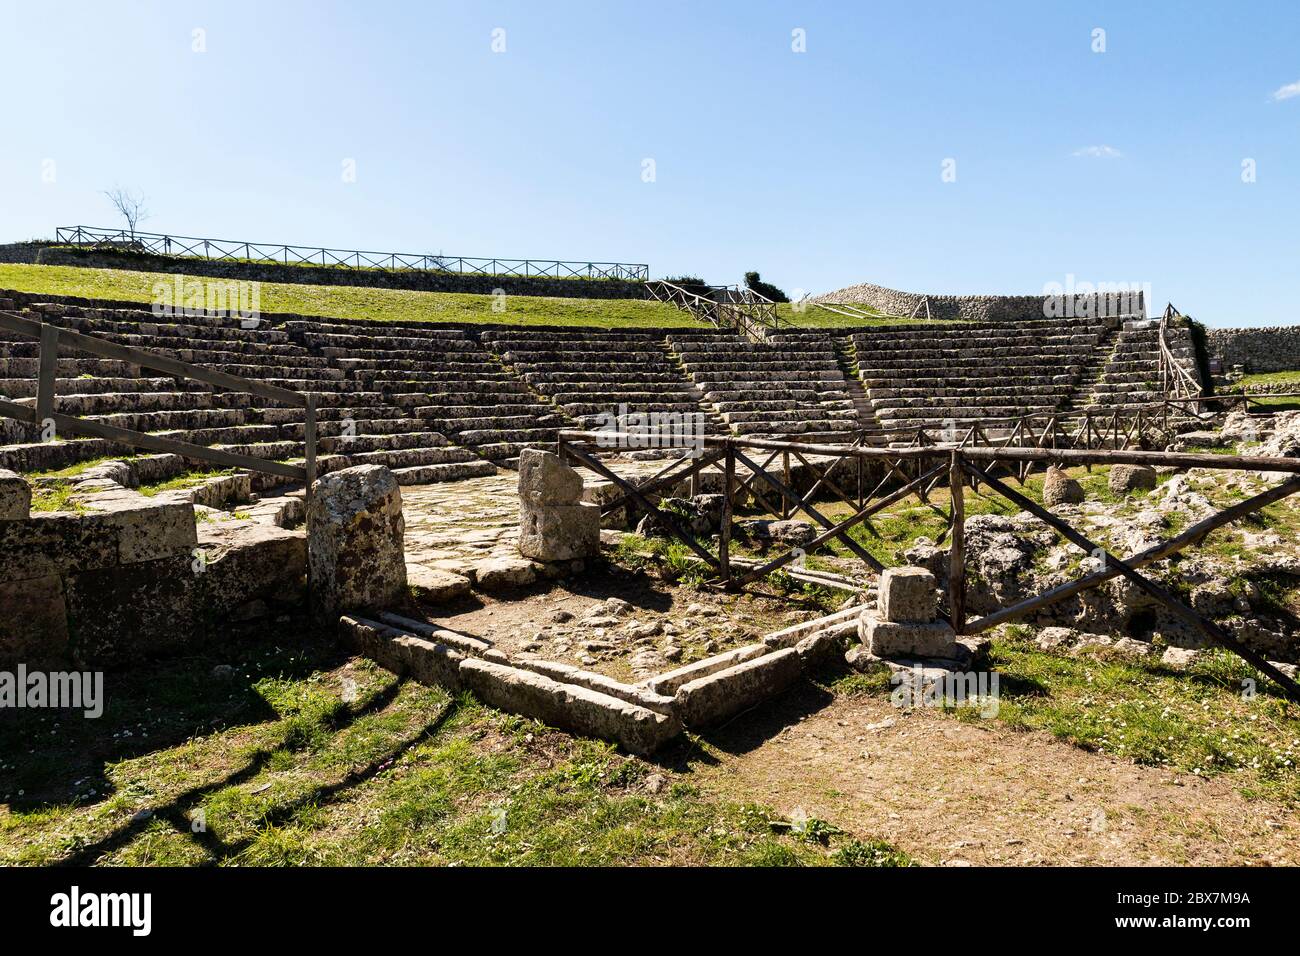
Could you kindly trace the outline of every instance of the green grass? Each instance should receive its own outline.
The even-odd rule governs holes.
[[[365,287],[262,283],[260,289],[260,308],[267,313],[282,313],[397,322],[448,322],[605,327],[696,327],[700,324],[674,306],[653,301],[621,299],[587,299],[510,295],[503,298],[504,311],[493,311],[494,297],[486,294],[438,293]],[[0,288],[36,293],[152,303],[154,283],[174,284],[177,277],[170,274],[57,266],[0,264]],[[224,281],[187,276],[189,281],[216,282]]]
[[[52,711],[26,711],[0,725],[0,864],[93,863],[115,865],[615,865],[627,864],[906,865],[908,857],[892,847],[814,819],[793,828],[769,807],[708,796],[692,784],[690,776],[620,753],[607,743],[574,737],[435,688],[403,681],[362,659],[348,659],[303,628],[279,627],[274,644],[228,644],[221,651],[107,674],[105,714],[98,721]],[[664,775],[664,785],[652,789],[649,777]],[[218,678],[214,663],[231,668]]]
[[[1300,806],[1300,708],[1280,696],[1268,679],[1226,650],[1207,653],[1185,674],[1164,668],[1157,657],[1133,660],[1102,651],[1073,657],[1043,652],[1032,642],[1033,629],[1013,625],[994,641],[989,665],[1000,674],[998,719],[1020,729],[1046,731],[1058,739],[1083,748],[1141,764],[1206,776],[1223,776],[1247,796],[1269,798]],[[888,697],[891,691],[888,673],[843,676],[834,686],[840,694]],[[956,719],[981,720],[972,709],[945,710]],[[1242,694],[1244,680],[1255,680],[1256,695],[1248,700]]]
[[[194,471],[163,481],[139,485],[138,491],[143,495],[152,497],[166,491],[191,488],[202,484],[212,478],[228,476],[236,473],[236,469],[218,469],[220,470]]]
[[[57,484],[32,489],[31,509],[32,513],[43,512],[68,512],[81,513],[86,510],[82,504],[72,499],[74,488],[69,484]]]
[[[540,326],[544,325],[610,328],[660,327],[701,328],[702,323],[672,305],[650,300],[569,298],[509,295],[498,301],[489,294],[426,292],[358,286],[316,285],[261,282],[259,306],[263,312],[398,322],[443,322]],[[168,273],[21,264],[0,264],[0,288],[32,293],[105,299],[152,304],[154,284],[161,282],[172,288],[178,276]],[[884,316],[856,321],[814,307],[797,314],[789,303],[779,306],[781,317],[798,327],[832,327],[885,325],[916,321]],[[181,276],[184,281],[221,283],[228,280]]]
[[[1264,386],[1281,385],[1294,386],[1294,391],[1300,391],[1300,371],[1280,371],[1282,372],[1260,373],[1246,375],[1232,386],[1233,391],[1243,390],[1247,391],[1256,386]]]

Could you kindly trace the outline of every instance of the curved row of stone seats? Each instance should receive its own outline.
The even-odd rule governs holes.
[[[1163,401],[1160,378],[1159,322],[1153,319],[1142,322],[1130,322],[1120,331],[1114,352],[1105,364],[1097,381],[1090,389],[1083,406],[1089,410],[1103,412],[1118,406],[1151,404]],[[1181,364],[1194,373],[1196,365],[1190,336],[1182,329],[1170,329],[1170,351]]]
[[[754,436],[791,436],[806,440],[839,441],[849,439],[861,426],[831,336],[823,334],[775,334],[763,342],[753,342],[736,335],[710,335],[691,332],[671,332],[668,339],[674,353],[727,425],[738,434]]]
[[[318,470],[322,473],[355,464],[378,463],[390,467],[402,483],[418,483],[494,473],[496,468],[391,402],[381,390],[356,377],[330,357],[310,354],[307,346],[293,343],[287,329],[268,322],[246,329],[236,319],[214,316],[158,317],[144,309],[85,309],[60,303],[32,303],[33,316],[111,342],[141,348],[290,390],[314,392],[318,403]],[[305,409],[275,406],[247,393],[218,391],[198,383],[158,376],[122,362],[85,357],[59,357],[55,410],[163,437],[262,458],[300,463],[305,453]],[[60,468],[106,454],[131,454],[133,450],[98,441],[33,442],[29,429],[10,421],[5,428],[0,460],[30,471]],[[0,392],[23,404],[34,404],[38,346],[33,340],[20,337],[6,344]],[[126,381],[138,383],[110,390],[106,384]]]
[[[1060,412],[1069,408],[1086,373],[1101,366],[1113,342],[1112,323],[1105,320],[1042,320],[1021,323],[921,324],[860,330],[851,335],[854,357],[877,418],[885,429],[904,433],[920,429],[959,429],[978,422]]]
[[[550,399],[582,428],[599,428],[617,420],[619,415],[699,416],[679,419],[694,428],[699,424],[707,435],[726,431],[719,417],[705,406],[702,393],[669,352],[663,330],[563,330],[520,329],[484,332],[484,341],[493,347],[502,361],[532,387]],[[676,422],[676,417],[656,420]]]
[[[541,447],[554,443],[560,430],[574,424],[503,365],[486,346],[466,329],[376,322],[312,321],[288,321],[285,328],[293,341],[329,357],[346,369],[349,379],[383,395],[384,399],[423,420],[428,428],[452,437],[457,443],[498,464],[512,467],[525,447]]]

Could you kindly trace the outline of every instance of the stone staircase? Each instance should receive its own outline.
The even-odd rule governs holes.
[[[58,303],[32,303],[30,317],[120,344],[146,349],[190,363],[212,367],[278,387],[315,393],[318,398],[318,472],[323,473],[358,464],[384,464],[407,484],[495,473],[495,467],[409,411],[366,371],[378,369],[384,360],[359,343],[305,342],[307,322],[245,329],[235,320],[210,316],[157,317],[143,309],[82,309]],[[148,374],[127,363],[86,357],[59,357],[55,410],[155,435],[257,457],[301,463],[305,452],[305,410],[268,404],[248,393],[215,391],[201,385]],[[0,421],[0,467],[30,470],[65,467],[108,454],[133,454],[136,450],[95,439],[38,443],[23,425],[7,420]],[[39,347],[35,341],[16,336],[6,342],[0,364],[0,393],[23,404],[34,405]]]
[[[910,441],[917,428],[951,432],[954,441],[974,422],[1056,412],[1067,408],[1086,369],[1095,365],[1107,347],[1108,326],[1102,320],[1037,320],[1019,323],[985,323],[937,326],[932,324],[874,328],[853,333],[851,339],[860,374],[880,425],[890,432],[893,443]],[[996,430],[985,426],[992,438]]]
[[[842,441],[850,439],[861,425],[831,338],[823,333],[787,332],[769,335],[764,342],[752,342],[738,336],[673,331],[668,336],[670,347],[730,430],[743,436],[785,436],[808,441]]]
[[[670,353],[661,330],[520,330],[491,330],[483,333],[483,341],[493,348],[500,361],[530,387],[547,398],[580,428],[597,429],[622,415],[700,416],[706,434],[723,434],[727,430],[721,418],[705,406],[703,394]]]
[[[1117,407],[1159,404],[1165,398],[1161,388],[1160,371],[1159,320],[1152,319],[1126,323],[1117,336],[1115,347],[1094,383],[1086,391],[1080,388],[1080,394],[1087,396],[1080,407],[1095,411],[1107,411]],[[1177,334],[1172,328],[1169,339],[1172,352],[1177,360],[1190,369],[1196,369],[1190,336]]]
[[[574,424],[503,365],[495,355],[465,328],[440,328],[428,325],[354,322],[345,324],[313,320],[285,323],[292,338],[346,368],[351,378],[380,394],[388,402],[423,423],[423,428],[442,433],[486,460],[513,468],[521,449],[554,443],[559,431]]]
[[[851,336],[837,336],[834,340],[835,353],[845,377],[846,389],[855,409],[860,426],[863,444],[872,447],[883,447],[888,445],[888,435],[881,426],[870,397],[860,377],[856,353]]]

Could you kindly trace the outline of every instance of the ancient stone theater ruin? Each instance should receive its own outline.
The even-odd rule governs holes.
[[[1176,308],[1095,296],[1059,316],[1043,296],[922,296],[865,284],[787,304],[748,289],[653,280],[637,266],[561,278],[490,274],[426,267],[354,269],[338,283],[482,296],[472,322],[428,316],[370,319],[265,312],[251,315],[13,289],[0,292],[0,651],[3,667],[112,669],[219,649],[232,640],[268,641],[294,621],[391,671],[643,756],[740,721],[830,673],[941,692],[1004,669],[989,652],[1007,634],[1046,658],[1101,653],[1182,674],[1213,657],[1249,671],[1264,694],[1297,700],[1295,595],[1300,576],[1292,495],[1300,488],[1300,413],[1285,410],[1286,391],[1256,394],[1240,385],[1254,373],[1300,368],[1288,329],[1208,333]],[[184,259],[196,281],[302,282],[345,271],[238,260]],[[167,272],[165,259],[76,239],[38,251],[32,261]],[[518,321],[511,310],[516,296],[573,309],[564,321]],[[605,322],[601,309],[636,307],[645,320]]]

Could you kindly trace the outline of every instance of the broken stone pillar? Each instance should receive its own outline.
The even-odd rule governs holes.
[[[312,497],[307,510],[308,571],[312,610],[316,619],[331,623],[348,610],[385,609],[405,601],[407,584],[404,548],[404,521],[400,488],[390,469],[379,465],[364,465],[336,471],[317,480],[312,487]]]
[[[915,657],[932,658],[954,658],[958,652],[953,629],[945,622],[937,620],[937,584],[933,574],[923,568],[903,567],[886,569],[880,576],[876,615],[866,611],[859,620],[859,637],[869,653],[878,658]]]
[[[1054,466],[1049,466],[1045,476],[1042,494],[1044,505],[1048,508],[1054,508],[1062,504],[1073,504],[1082,503],[1085,499],[1084,491],[1080,483],[1061,469]]]
[[[0,469],[0,520],[26,519],[30,517],[31,489],[27,482],[19,475],[11,471]]]
[[[594,556],[599,552],[600,508],[596,505],[582,503],[583,481],[577,471],[567,466],[554,454],[538,449],[524,449],[519,461],[520,529],[518,548],[522,555],[540,561],[564,561]]]

